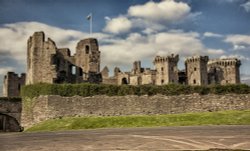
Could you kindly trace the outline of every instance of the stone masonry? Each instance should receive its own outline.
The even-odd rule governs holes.
[[[69,49],[65,48],[57,48],[55,42],[49,38],[45,42],[45,34],[42,32],[36,32],[28,39],[27,62],[27,73],[26,84],[43,83],[73,83],[90,82],[99,83],[101,82],[100,65],[100,53],[97,40],[93,38],[85,39],[78,42],[76,49],[76,55],[71,56]]]
[[[6,98],[0,97],[0,132],[4,131],[4,132],[8,131],[17,132],[22,130],[21,126],[20,125],[21,121],[21,117],[22,105],[21,98]]]
[[[7,75],[4,76],[3,91],[3,96],[6,97],[17,97],[20,95],[21,85],[22,87],[25,83],[26,74],[22,73],[20,77],[16,73],[12,72],[8,72]]]
[[[187,82],[189,85],[207,85],[208,83],[207,72],[207,68],[208,56],[193,56],[195,57],[190,57],[186,59],[185,64],[186,68]]]
[[[48,119],[59,118],[63,117],[94,116],[109,116],[142,115],[170,114],[184,113],[197,112],[208,112],[228,110],[245,110],[250,109],[250,94],[237,94],[215,95],[211,94],[207,95],[191,94],[189,95],[167,96],[162,95],[148,96],[147,95],[141,96],[97,96],[87,97],[75,96],[71,97],[53,96],[40,96],[36,98],[33,98],[32,102],[36,102],[31,106],[23,106],[22,118],[21,122],[23,127],[27,128],[32,125]]]

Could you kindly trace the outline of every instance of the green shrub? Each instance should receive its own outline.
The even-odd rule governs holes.
[[[159,86],[153,85],[142,85],[138,86],[124,85],[117,86],[119,85],[96,84],[85,83],[79,84],[49,84],[41,83],[39,84],[29,85],[22,87],[21,92],[21,97],[27,97],[31,98],[36,97],[40,95],[53,95],[68,96],[72,96],[77,95],[87,97],[87,96],[100,95],[116,96],[116,95],[120,96],[129,95],[149,95],[149,96],[158,94],[167,95],[173,95],[188,94],[197,93],[202,95],[209,94],[226,94],[230,93],[241,94],[246,94],[250,92],[250,87],[244,84],[232,85],[220,85],[198,86],[193,86],[173,84]]]

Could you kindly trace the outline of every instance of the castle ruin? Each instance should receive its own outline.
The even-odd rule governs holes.
[[[76,48],[76,52],[73,56],[68,48],[57,48],[55,42],[49,38],[45,42],[45,36],[44,32],[36,32],[28,39],[27,48],[27,65],[26,82],[24,82],[25,74],[22,74],[20,78],[14,73],[9,73],[5,76],[4,83],[4,96],[19,96],[20,90],[20,86],[24,84],[47,83],[81,83],[85,82],[121,85],[123,84],[136,85],[152,84],[153,85],[178,84],[198,85],[219,84],[236,84],[240,83],[240,69],[241,61],[236,58],[232,58],[209,60],[209,56],[196,56],[190,57],[185,60],[185,70],[179,70],[177,66],[179,59],[179,55],[161,56],[156,56],[153,61],[155,68],[153,69],[141,67],[141,61],[134,61],[132,70],[128,72],[122,72],[119,67],[115,67],[113,76],[109,77],[109,70],[106,65],[100,73],[100,53],[97,39],[91,38],[85,39],[78,42]]]
[[[101,82],[100,65],[100,53],[97,40],[92,38],[81,40],[77,45],[76,52],[72,57],[69,48],[57,48],[55,42],[49,38],[45,42],[45,36],[43,32],[35,32],[33,36],[30,37],[28,41],[27,56],[27,73],[26,84],[45,83],[75,83],[90,82],[99,83]]]

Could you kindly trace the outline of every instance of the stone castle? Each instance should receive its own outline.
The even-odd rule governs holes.
[[[109,70],[107,66],[104,67],[102,71],[100,71],[100,53],[97,39],[91,38],[85,39],[78,42],[76,48],[76,52],[73,56],[68,48],[57,48],[55,42],[49,38],[45,42],[45,36],[44,32],[36,32],[28,39],[27,48],[27,72],[19,77],[16,73],[10,72],[4,77],[4,84],[3,93],[5,97],[14,96],[19,96],[21,86],[25,84],[46,83],[81,83],[85,82],[111,84],[119,85],[123,84],[136,85],[150,84],[157,85],[163,85],[172,83],[177,84],[199,85],[220,84],[236,84],[240,83],[240,70],[239,70],[241,63],[239,59],[233,58],[209,60],[209,56],[196,56],[190,57],[185,60],[185,70],[178,70],[177,64],[179,60],[179,56],[173,54],[169,56],[156,56],[153,62],[156,69],[142,68],[140,61],[134,61],[132,70],[129,72],[123,72],[117,67],[115,67],[113,76],[109,77]]]

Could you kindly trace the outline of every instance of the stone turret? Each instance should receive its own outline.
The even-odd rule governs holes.
[[[207,63],[209,59],[208,56],[194,56],[186,59],[185,64],[186,68],[187,80],[188,85],[206,85],[208,84],[207,67]]]
[[[178,71],[177,66],[179,59],[179,55],[175,55],[173,54],[170,56],[164,57],[156,56],[153,63],[154,63],[156,70],[156,85],[159,85],[173,83],[178,83]]]
[[[19,75],[13,72],[8,72],[7,75],[4,76],[3,92],[3,96],[6,97],[19,97],[20,95],[21,86],[25,85],[25,81],[26,75],[25,73],[22,73],[21,76],[17,76]]]

